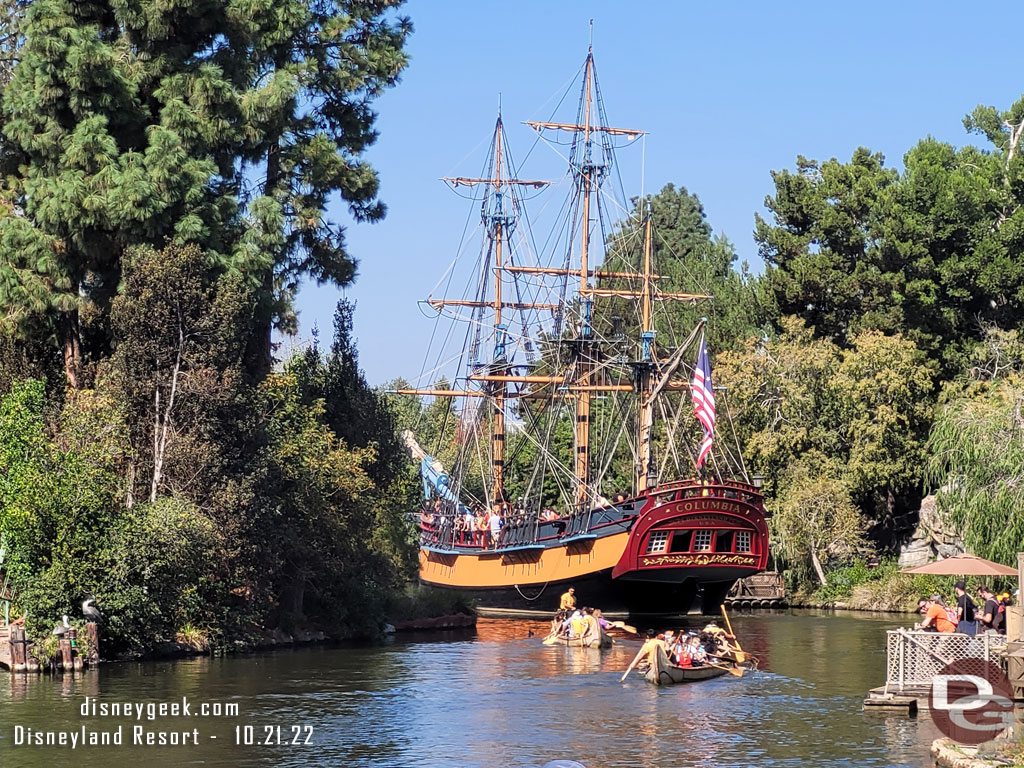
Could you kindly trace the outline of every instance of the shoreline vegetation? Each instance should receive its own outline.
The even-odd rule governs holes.
[[[214,651],[248,646],[263,636],[374,636],[390,618],[436,600],[403,596],[415,573],[420,482],[396,435],[407,428],[449,468],[462,442],[484,430],[486,407],[460,410],[449,398],[400,400],[383,394],[408,382],[372,388],[360,370],[350,302],[338,303],[333,339],[284,356],[275,340],[295,333],[297,288],[308,280],[344,288],[355,282],[357,258],[327,208],[338,200],[359,227],[385,216],[378,175],[364,156],[376,137],[375,101],[401,80],[412,26],[397,0],[368,3],[256,3],[243,24],[234,2],[168,0],[144,15],[111,3],[8,2],[0,19],[0,91],[0,522],[8,596],[33,639],[44,639],[65,614],[77,622],[83,599],[95,597],[104,614],[103,656],[136,658],[167,643]],[[752,214],[763,273],[739,263],[734,246],[712,228],[698,196],[671,182],[633,207],[651,210],[661,291],[715,295],[714,303],[672,305],[669,325],[684,329],[705,316],[723,414],[713,467],[727,474],[734,448],[747,475],[761,474],[770,508],[773,557],[786,572],[790,602],[902,611],[923,594],[951,592],[949,582],[910,580],[895,573],[895,554],[919,521],[922,498],[935,492],[935,513],[973,554],[1010,563],[1024,537],[1024,261],[1017,257],[1024,245],[1024,98],[1005,109],[982,105],[967,114],[962,147],[925,137],[905,152],[900,170],[864,146],[847,160],[796,158],[791,169],[773,170],[766,215]],[[513,498],[529,485],[538,460],[573,464],[573,424],[567,410],[553,417],[554,455],[543,458],[529,446],[505,455],[506,488]],[[678,446],[700,443],[697,421],[658,422],[650,436],[664,476],[686,477],[694,463]],[[608,234],[606,268],[630,271],[638,218],[625,217]],[[605,491],[631,487],[634,467],[627,452],[608,456]],[[640,344],[639,319],[597,314],[594,327]],[[851,564],[867,551],[891,556],[876,570]],[[566,508],[567,490],[553,482],[543,502]],[[551,363],[544,341],[538,350],[538,370]],[[461,489],[485,501],[487,487]],[[318,105],[315,131],[307,106]]]
[[[936,593],[952,595],[955,577],[942,577],[901,574],[896,557],[882,559],[877,567],[869,568],[863,562],[827,571],[828,586],[815,588],[804,586],[793,591],[788,598],[788,603],[793,607],[830,608],[857,611],[866,611],[913,614],[917,612],[917,602],[919,598]]]

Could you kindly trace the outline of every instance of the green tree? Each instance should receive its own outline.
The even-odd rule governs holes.
[[[96,591],[106,616],[105,634],[114,644],[114,652],[134,654],[152,647],[155,639],[173,640],[181,629],[188,625],[204,628],[223,627],[227,587],[219,578],[214,564],[223,545],[211,520],[185,499],[164,497],[153,503],[138,504],[112,526],[106,548],[94,556],[106,566]]]
[[[63,350],[68,381],[74,387],[83,385],[84,363],[104,355],[109,346],[108,309],[120,286],[123,256],[131,246],[193,242],[260,289],[259,333],[250,356],[266,371],[269,366],[269,326],[276,319],[285,328],[291,325],[290,300],[302,275],[343,284],[353,277],[353,261],[344,248],[343,229],[325,218],[326,200],[338,194],[358,221],[382,216],[375,171],[359,158],[374,138],[372,101],[396,80],[406,61],[401,49],[411,28],[407,20],[391,13],[396,2],[292,0],[240,4],[232,0],[75,3],[68,0],[36,0],[27,11],[13,79],[0,98],[3,186],[0,190],[0,304],[5,331],[24,339],[55,337]]]
[[[0,531],[5,535],[10,550],[5,565],[21,608],[27,611],[30,631],[49,631],[55,617],[72,612],[73,604],[101,586],[106,535],[118,515],[118,500],[122,490],[120,479],[125,462],[124,425],[111,399],[88,390],[77,393],[48,426],[45,417],[44,383],[38,379],[18,382],[0,402]]]
[[[857,334],[852,341],[852,349],[844,350],[829,386],[837,401],[838,430],[845,440],[844,480],[853,497],[868,515],[891,519],[896,512],[898,498],[902,498],[901,509],[914,505],[919,497],[927,434],[931,425],[933,394],[933,373],[923,353],[912,343],[898,336],[886,336],[880,332],[868,330]]]
[[[845,345],[860,328],[871,328],[890,333],[902,329],[903,317],[899,297],[903,292],[903,280],[898,268],[894,269],[876,240],[890,188],[899,180],[896,172],[885,168],[883,157],[860,147],[847,165],[834,159],[821,163],[798,156],[796,172],[784,170],[771,173],[777,191],[765,201],[774,218],[773,226],[756,214],[755,238],[761,255],[769,268],[767,274],[781,314],[801,316],[820,336]]]
[[[940,364],[939,379],[945,382],[964,372],[971,358],[971,348],[982,341],[986,325],[1018,329],[1024,308],[1024,267],[1016,256],[1024,245],[1022,164],[1018,149],[1024,106],[1023,99],[1004,112],[981,106],[965,119],[965,127],[990,139],[992,148],[956,147],[926,137],[905,154],[903,175],[884,167],[882,156],[859,148],[848,164],[832,159],[822,164],[799,157],[796,170],[773,173],[777,193],[765,201],[775,218],[772,224],[758,216],[756,236],[781,313],[801,316],[820,335],[847,347],[858,330],[870,329],[902,334]]]
[[[1018,333],[989,329],[986,343],[976,350],[972,379],[949,384],[944,394],[944,404],[939,408],[928,440],[927,481],[936,491],[940,510],[961,533],[967,549],[973,553],[1007,563],[1013,563],[1024,533],[1024,516],[1020,512],[1024,497],[1024,352]]]
[[[921,495],[926,438],[931,422],[933,371],[924,354],[906,339],[866,330],[855,334],[846,350],[826,339],[817,338],[801,320],[792,316],[781,318],[782,333],[765,339],[749,339],[742,351],[722,353],[717,360],[716,381],[728,390],[742,452],[751,465],[767,475],[767,488],[788,511],[776,524],[784,557],[798,556],[821,579],[822,557],[849,553],[869,529],[885,543],[894,518],[916,507]],[[798,526],[800,516],[812,516],[816,534]],[[797,534],[801,544],[789,542]],[[809,477],[814,487],[803,487]]]
[[[824,564],[830,557],[847,558],[863,543],[864,522],[845,485],[837,462],[800,460],[788,466],[781,480],[775,513],[770,521],[773,549],[792,565],[802,574],[811,570],[822,587],[828,584]]]
[[[252,318],[251,295],[236,275],[218,275],[210,259],[195,246],[169,246],[159,251],[143,247],[132,250],[124,259],[124,291],[111,304],[111,329],[114,351],[102,368],[104,380],[118,395],[129,424],[135,459],[130,472],[129,507],[135,498],[154,502],[163,491],[175,493],[199,490],[221,480],[216,432],[245,395],[244,359]],[[195,498],[208,501],[208,494],[199,492]]]
[[[654,322],[659,334],[658,342],[667,348],[682,341],[704,316],[708,319],[708,343],[711,350],[726,350],[773,318],[771,297],[762,290],[759,278],[751,274],[744,263],[738,272],[734,267],[737,257],[731,243],[725,237],[714,237],[699,197],[669,183],[656,195],[634,200],[632,212],[619,226],[608,242],[608,258],[601,268],[608,271],[643,272],[644,223],[649,208],[652,227],[652,269],[661,278],[655,282],[657,290],[664,293],[707,294],[712,299],[696,304],[666,301],[658,303]],[[602,301],[609,306],[601,312],[606,330],[611,312],[621,314],[627,329],[640,326],[635,303],[614,299]],[[602,278],[601,287],[637,290],[642,287],[634,280]],[[638,344],[639,332],[631,332],[628,337]]]
[[[0,0],[0,93],[11,79],[18,57],[18,50],[22,42],[20,29],[29,0]],[[4,144],[0,139],[0,148]]]

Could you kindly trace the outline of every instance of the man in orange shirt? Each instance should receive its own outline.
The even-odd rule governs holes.
[[[932,627],[939,633],[954,633],[957,627],[949,620],[945,609],[941,602],[941,597],[937,595],[933,595],[925,604],[926,612],[924,620],[919,624],[920,628],[925,629]]]

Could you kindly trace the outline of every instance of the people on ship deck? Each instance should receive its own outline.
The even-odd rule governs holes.
[[[566,592],[561,595],[560,602],[560,610],[570,610],[575,609],[576,605],[575,590],[571,586]]]
[[[500,502],[495,502],[487,519],[487,524],[490,536],[490,543],[493,548],[497,548],[499,543],[502,525],[502,517],[501,512],[502,506]]]

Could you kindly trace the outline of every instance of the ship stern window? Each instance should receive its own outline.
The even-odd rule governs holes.
[[[676,530],[672,536],[670,549],[669,551],[674,553],[681,552],[689,552],[690,550],[692,535],[692,531],[684,530]]]
[[[733,540],[734,531],[730,530],[724,530],[717,533],[715,545],[715,552],[733,552]]]
[[[693,551],[711,551],[712,531],[710,530],[697,530],[694,532],[693,543]]]
[[[735,535],[735,547],[734,551],[738,553],[751,553],[751,533],[748,531],[737,531]]]
[[[669,531],[654,531],[650,536],[645,554],[661,553],[665,552],[668,543]]]

